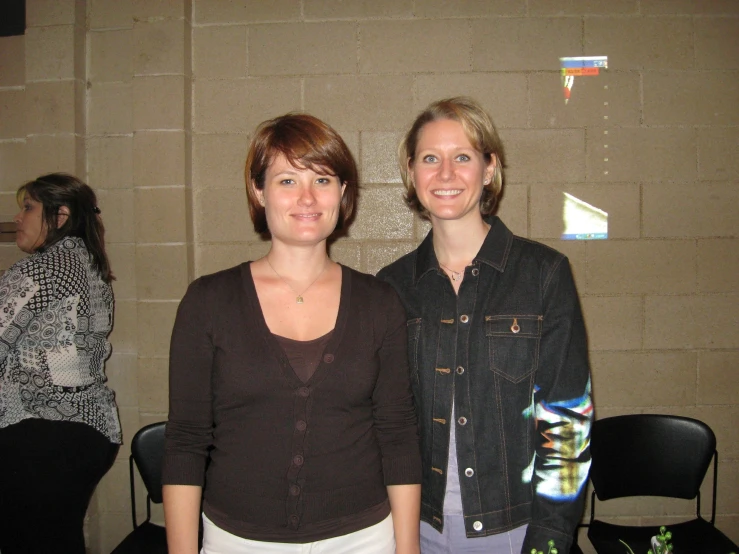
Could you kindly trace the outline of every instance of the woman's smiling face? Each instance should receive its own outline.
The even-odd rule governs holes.
[[[305,168],[292,166],[283,155],[278,155],[271,163],[265,175],[264,187],[258,193],[265,210],[269,230],[273,240],[296,244],[317,243],[327,239],[335,230],[340,212],[340,206],[344,188],[337,176],[319,168]]]
[[[421,129],[413,162],[409,165],[410,175],[419,200],[428,211],[432,224],[442,220],[458,220],[480,217],[479,204],[484,185],[493,177],[495,161],[486,162],[484,155],[471,145],[461,124],[451,119],[442,119],[427,123]]]

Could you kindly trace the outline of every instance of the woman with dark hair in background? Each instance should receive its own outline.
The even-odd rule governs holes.
[[[203,496],[203,554],[230,553],[418,554],[419,546],[420,461],[416,420],[408,373],[405,312],[390,285],[340,265],[328,258],[327,239],[351,220],[358,194],[357,167],[345,143],[331,127],[309,115],[289,114],[263,123],[257,128],[248,153],[245,172],[249,210],[256,232],[271,236],[270,251],[263,258],[193,281],[179,307],[172,338],[170,356],[170,406],[163,476],[165,516],[170,554],[196,554],[202,492]]]
[[[122,437],[114,393],[107,387],[103,364],[112,350],[107,339],[113,320],[112,274],[104,246],[104,230],[95,194],[90,187],[71,175],[54,173],[29,182],[18,190],[17,197],[21,210],[14,220],[17,226],[16,241],[19,248],[30,255],[14,264],[0,279],[0,548],[1,554],[62,552],[72,554],[85,554],[83,521],[94,488],[114,462]]]
[[[503,184],[504,155],[502,143],[488,114],[469,98],[452,98],[432,103],[416,119],[400,146],[399,159],[408,205],[432,223],[432,230],[419,247],[377,274],[395,287],[407,310],[412,384],[419,412],[423,464],[421,546],[423,554],[460,553],[519,554],[545,550],[552,539],[561,554],[569,552],[575,527],[580,520],[590,460],[589,441],[592,410],[586,335],[577,293],[568,261],[562,254],[541,244],[514,235],[493,213]]]

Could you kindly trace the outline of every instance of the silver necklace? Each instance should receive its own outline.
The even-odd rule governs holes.
[[[464,275],[464,270],[462,271],[455,271],[439,262],[440,267],[441,267],[450,273],[451,273],[451,280],[455,282],[461,280],[463,280],[462,279]]]
[[[303,296],[315,283],[327,269],[329,264],[325,263],[324,267],[320,273],[316,277],[303,291],[302,293],[298,293],[287,280],[278,273],[272,265],[269,260],[267,256],[265,256],[265,259],[272,270],[278,277],[280,279],[296,294],[296,304],[303,304],[304,300]]]

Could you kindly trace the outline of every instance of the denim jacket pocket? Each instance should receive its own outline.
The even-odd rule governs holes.
[[[418,364],[418,351],[420,338],[422,319],[420,318],[407,320],[408,350],[408,356],[410,376],[412,383],[415,385],[419,383]]]
[[[528,376],[537,369],[543,316],[533,315],[495,315],[485,317],[486,335],[488,339],[490,369],[513,382],[519,382]]]

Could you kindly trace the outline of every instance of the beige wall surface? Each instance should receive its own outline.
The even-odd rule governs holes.
[[[394,152],[402,132],[424,104],[447,95],[468,94],[481,101],[498,123],[509,160],[508,180],[499,215],[518,234],[544,242],[566,253],[573,264],[589,332],[597,417],[626,413],[675,413],[704,419],[717,432],[720,457],[719,526],[739,542],[739,113],[739,1],[718,0],[28,0],[26,36],[0,39],[0,215],[15,213],[14,190],[25,180],[57,169],[77,173],[98,191],[115,275],[116,319],[107,371],[119,403],[126,442],[114,467],[98,488],[88,519],[89,552],[106,554],[130,529],[126,446],[139,426],[166,418],[168,340],[178,303],[191,279],[264,254],[268,246],[255,235],[248,219],[242,172],[249,137],[256,123],[291,110],[307,111],[328,121],[343,134],[359,162],[363,186],[358,218],[348,234],[331,248],[334,259],[370,273],[415,247],[429,228],[404,208]],[[609,240],[562,242],[562,192],[567,192],[609,213]],[[691,514],[690,503],[646,499],[609,505],[606,512],[624,522],[676,521]],[[563,102],[559,56],[608,55],[609,69],[596,77],[576,77],[569,104]],[[8,244],[0,247],[0,268],[6,268],[22,254]]]

